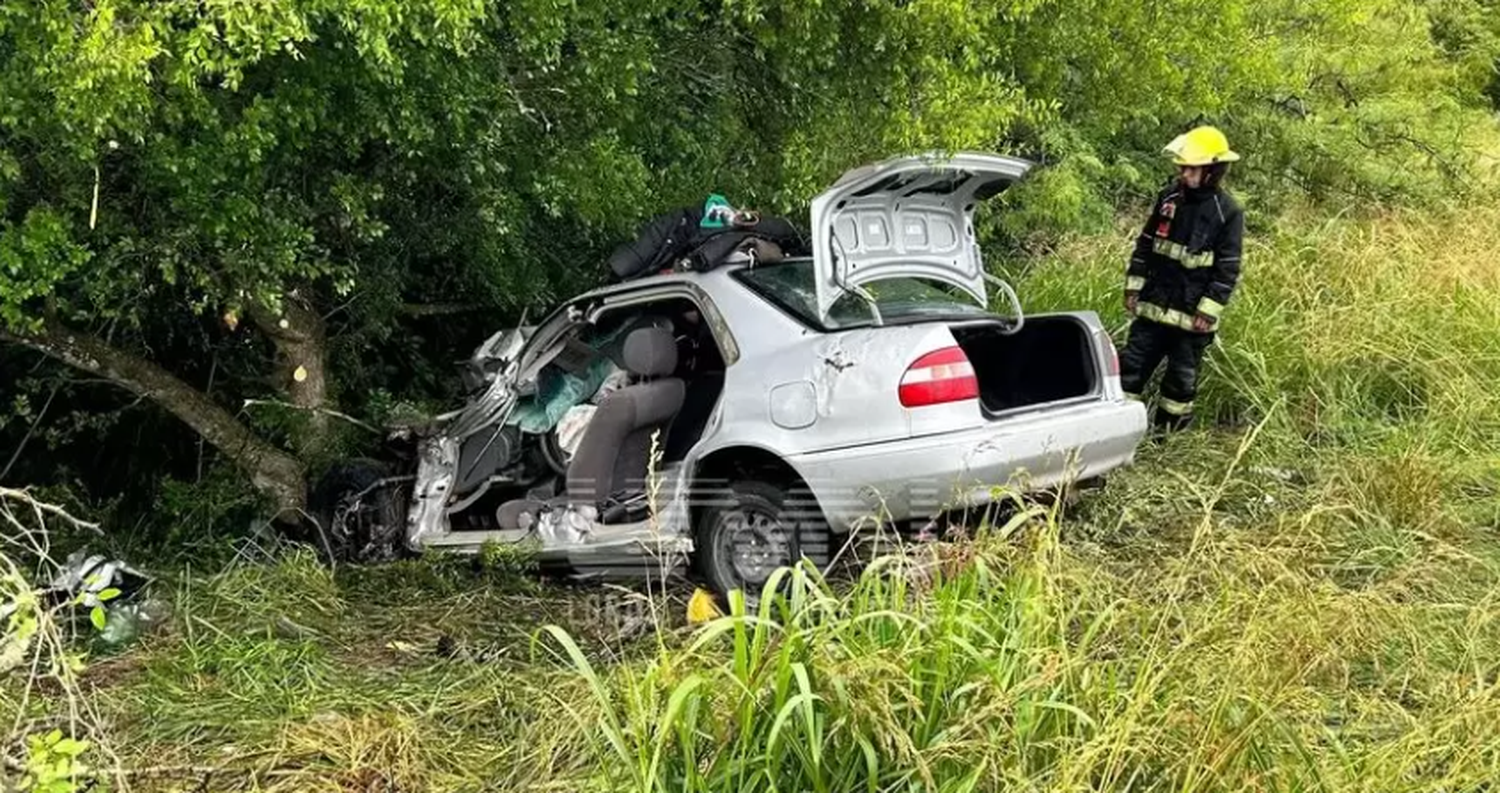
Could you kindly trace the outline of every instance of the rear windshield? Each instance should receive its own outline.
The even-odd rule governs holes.
[[[859,295],[845,293],[833,304],[826,323],[818,319],[813,263],[809,258],[736,271],[734,276],[756,293],[795,317],[800,322],[812,328],[826,331],[873,325],[875,319],[868,302]],[[949,285],[916,278],[891,278],[865,285],[865,290],[871,294],[882,318],[887,324],[945,318],[983,316],[988,313],[965,293]]]

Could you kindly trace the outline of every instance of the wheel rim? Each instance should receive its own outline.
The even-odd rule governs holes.
[[[723,515],[715,550],[720,569],[729,570],[736,580],[732,583],[742,588],[747,601],[753,602],[758,598],[765,583],[776,569],[791,565],[791,544],[789,535],[779,516],[757,509],[741,508]]]

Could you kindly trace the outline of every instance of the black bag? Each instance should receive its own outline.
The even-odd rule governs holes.
[[[616,277],[623,281],[658,272],[669,267],[698,241],[701,208],[685,207],[656,216],[641,228],[635,239],[617,247],[609,259],[609,266]]]
[[[720,231],[705,239],[684,258],[685,268],[695,271],[708,271],[722,264],[734,253],[740,251],[754,251],[758,262],[768,262],[788,256],[804,256],[811,252],[798,230],[788,221],[782,218],[760,218],[752,225],[743,225]]]
[[[751,222],[740,222],[725,228],[704,229],[699,226],[702,215],[701,207],[684,207],[657,216],[644,225],[634,240],[619,246],[609,258],[610,268],[618,279],[625,281],[672,269],[681,261],[686,269],[705,272],[722,264],[733,252],[753,246],[757,239],[772,243],[782,256],[807,256],[810,250],[796,227],[784,218],[751,216]]]

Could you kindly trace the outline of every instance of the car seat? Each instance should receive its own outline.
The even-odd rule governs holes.
[[[546,501],[526,498],[506,502],[497,509],[496,520],[502,530],[527,529],[544,510],[579,506],[600,509],[603,503],[623,492],[646,491],[653,433],[660,432],[663,441],[673,420],[683,406],[687,389],[683,379],[671,376],[677,366],[677,348],[671,331],[654,326],[635,329],[626,337],[621,356],[624,367],[637,381],[617,389],[601,399],[568,465],[564,496]]]

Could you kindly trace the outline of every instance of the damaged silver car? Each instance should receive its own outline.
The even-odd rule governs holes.
[[[889,526],[919,526],[936,516],[990,504],[1003,486],[1031,493],[1099,479],[1132,461],[1147,429],[1145,409],[1120,389],[1115,347],[1096,314],[1085,311],[1024,316],[1015,290],[986,273],[972,222],[975,206],[1023,178],[1032,164],[994,154],[901,157],[850,171],[811,204],[811,255],[767,263],[748,255],[706,271],[664,273],[599,289],[570,300],[539,323],[499,332],[478,349],[469,365],[474,393],[468,404],[411,435],[417,446],[413,471],[345,466],[323,482],[315,501],[338,540],[369,552],[397,546],[475,551],[487,543],[526,545],[572,574],[631,578],[663,574],[685,565],[714,590],[757,592],[773,570],[803,557],[826,565],[848,535],[871,518]],[[990,312],[991,287],[1004,297],[1005,311]]]

